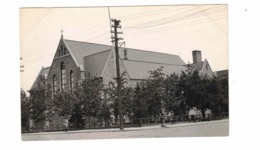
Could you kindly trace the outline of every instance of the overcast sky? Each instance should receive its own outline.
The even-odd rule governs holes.
[[[185,63],[192,62],[192,50],[202,50],[202,60],[207,59],[213,71],[228,69],[228,33],[227,26],[228,22],[227,18],[228,14],[227,9],[227,5],[174,5],[170,6],[120,7],[110,7],[110,12],[111,18],[121,19],[122,31],[124,34],[121,35],[126,43],[126,47],[131,48],[147,50],[178,55],[183,59]],[[37,76],[42,66],[46,67],[51,65],[51,64],[61,36],[61,29],[63,29],[63,34],[65,39],[111,45],[110,23],[109,18],[108,7],[83,7],[79,8],[20,8],[20,54],[22,58],[21,65],[24,65],[24,72],[21,73],[21,87],[25,90],[29,90]]]

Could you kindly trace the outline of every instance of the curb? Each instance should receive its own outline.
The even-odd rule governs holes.
[[[30,133],[22,134],[22,136],[39,135],[43,135],[60,134],[66,134],[81,133],[85,133],[102,132],[121,132],[118,128],[115,128],[111,129],[102,129],[84,130],[70,131],[66,132],[62,131],[54,132],[48,132]],[[216,123],[223,122],[227,122],[230,120],[228,119],[222,119],[224,120],[211,121],[199,122],[189,123],[171,124],[166,124],[166,128],[171,128],[189,126],[199,125],[206,124]],[[159,125],[149,126],[140,127],[126,128],[122,131],[135,131],[142,130],[157,129],[162,128],[160,124]]]

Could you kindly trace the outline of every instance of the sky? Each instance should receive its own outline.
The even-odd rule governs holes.
[[[164,6],[115,7],[80,7],[74,8],[70,7],[64,8],[20,8],[20,55],[21,59],[20,63],[24,72],[21,72],[21,88],[25,90],[29,90],[42,67],[47,67],[51,65],[55,53],[61,36],[61,29],[65,39],[102,44],[111,45],[110,21],[109,17],[115,19],[120,19],[123,33],[121,36],[126,43],[126,47],[178,55],[182,58],[185,63],[192,63],[192,50],[201,50],[202,54],[202,60],[207,59],[213,71],[223,70],[228,69],[228,9],[227,5],[166,5]]]

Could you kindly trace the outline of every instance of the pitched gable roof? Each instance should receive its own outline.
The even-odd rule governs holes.
[[[45,69],[43,66],[37,77],[32,85],[31,89],[35,88],[41,77],[45,77],[43,78],[46,79],[48,78],[48,74],[50,69],[50,65],[49,67],[45,67]]]
[[[150,76],[149,71],[157,69],[162,66],[164,67],[163,69],[163,73],[166,75],[171,75],[169,74],[175,73],[180,74],[181,72],[186,70],[186,66],[178,65],[165,64],[159,63],[148,62],[138,61],[126,60],[122,60],[123,63],[126,69],[128,74],[129,74],[130,79],[146,79]]]
[[[128,48],[119,48],[119,54],[121,59],[125,58],[124,57],[124,49],[127,49],[127,56],[129,60],[133,60],[149,62],[163,63],[168,64],[181,65],[185,65],[184,61],[178,56],[176,55],[167,54],[163,53],[140,50]],[[83,57],[87,56],[104,51],[108,50],[112,50],[115,49],[111,46],[107,45],[98,44],[69,40],[64,39],[65,44],[67,45],[74,58],[78,65],[83,65],[84,63]]]
[[[83,65],[84,63],[84,57],[87,56],[104,51],[108,50],[113,48],[110,46],[98,44],[82,42],[69,40],[64,39],[64,41],[68,47],[71,53],[75,59],[76,63],[79,65]]]
[[[85,69],[86,73],[90,73],[91,78],[92,77],[94,76],[98,77],[101,77],[103,72],[105,68],[109,58],[112,52],[111,50],[108,50],[101,52],[87,56],[84,57],[84,71]]]
[[[146,79],[149,75],[148,71],[154,70],[160,67],[160,66],[164,66],[164,74],[170,74],[174,72],[176,73],[180,73],[186,69],[185,63],[179,56],[175,55],[167,54],[163,53],[140,50],[128,48],[119,48],[119,55],[128,74],[131,79]],[[95,76],[100,77],[105,68],[105,66],[111,54],[110,52],[115,49],[114,47],[107,45],[98,44],[68,40],[63,39],[76,63],[80,66],[84,66],[84,70],[90,72],[91,76]],[[124,60],[124,50],[127,50],[127,60]]]
[[[120,48],[119,50],[119,54],[122,60],[123,58],[124,60],[124,49],[128,50],[127,51],[127,56],[128,60],[140,61],[156,63],[170,64],[177,65],[185,65],[185,62],[177,55],[168,54],[157,52],[148,51],[144,50],[140,50],[128,48]]]

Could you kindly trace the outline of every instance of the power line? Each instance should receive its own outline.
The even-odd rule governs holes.
[[[140,33],[141,34],[145,33],[147,34],[158,33],[156,32],[166,31],[173,30],[179,28],[184,28],[192,25],[193,26],[198,24],[209,23],[210,23],[209,21],[205,21],[205,19],[197,19],[195,20],[190,21],[186,20],[182,21],[183,23],[174,24],[169,27],[162,28],[154,30],[149,29],[139,30],[129,30],[129,32],[131,32],[135,31]],[[227,18],[222,16],[224,15],[221,15],[217,16],[211,17],[213,22],[214,19],[215,20],[223,19]]]
[[[189,9],[189,10],[178,14],[172,15],[168,17],[164,18],[154,21],[144,23],[130,27],[126,27],[126,28],[131,29],[131,28],[135,29],[139,29],[153,27],[159,26],[171,23],[182,20],[186,18],[191,17],[202,12],[209,10],[213,7],[215,6],[212,6],[212,7],[199,11],[195,12],[191,14],[186,14],[185,16],[185,13],[190,12],[198,8]]]

